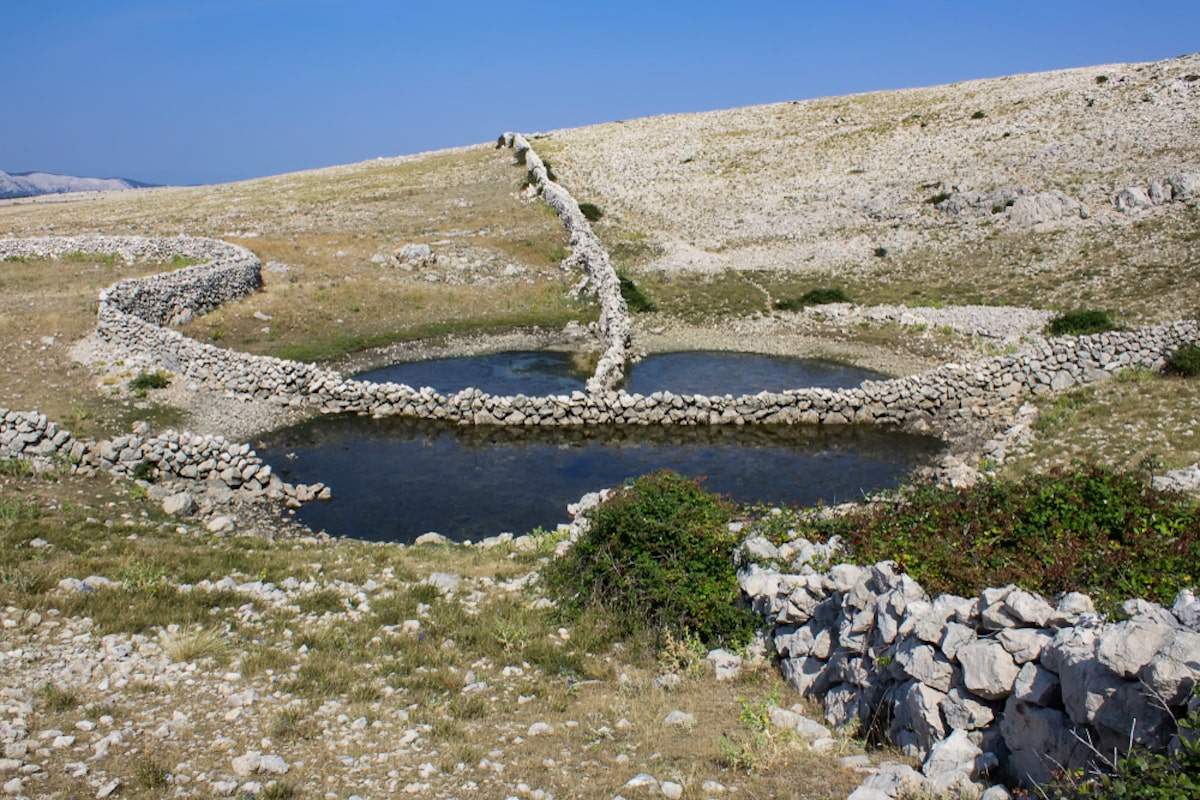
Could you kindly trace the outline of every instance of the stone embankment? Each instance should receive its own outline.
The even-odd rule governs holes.
[[[1163,750],[1179,735],[1175,719],[1185,716],[1200,678],[1200,601],[1189,591],[1180,592],[1171,610],[1143,600],[1129,600],[1122,609],[1128,618],[1116,623],[1097,614],[1089,597],[1074,592],[1052,601],[1013,586],[986,589],[977,597],[929,596],[918,583],[886,561],[866,568],[843,563],[818,572],[818,566],[835,560],[839,545],[815,545],[799,538],[778,548],[763,538],[752,538],[743,545],[743,557],[770,564],[791,563],[788,572],[754,562],[741,567],[738,582],[773,628],[770,636],[786,678],[799,692],[822,703],[827,721],[836,727],[873,729],[924,765],[920,773],[907,768],[865,786],[855,798],[895,796],[874,784],[894,779],[910,792],[967,790],[971,796],[997,780],[1032,785],[1046,781],[1060,767],[1082,767],[1136,744]]]
[[[151,436],[146,428],[108,440],[95,441],[78,438],[37,412],[18,412],[0,408],[0,458],[19,458],[41,465],[62,464],[81,474],[92,474],[101,471],[124,477],[161,481],[194,481],[219,485],[247,496],[292,504],[330,496],[330,490],[322,484],[295,485],[282,481],[248,444],[230,443],[222,437],[169,431]]]

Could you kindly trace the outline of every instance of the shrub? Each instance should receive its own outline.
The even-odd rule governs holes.
[[[978,110],[971,114],[971,119],[978,120],[986,118],[987,114],[982,110]]]
[[[755,619],[751,612],[739,605],[740,592],[731,555],[738,538],[727,529],[733,506],[701,488],[697,482],[666,470],[640,478],[621,489],[589,514],[590,527],[565,557],[551,563],[543,572],[548,588],[559,600],[561,609],[573,617],[595,609],[610,615],[616,627],[627,635],[650,629],[674,637],[696,636],[706,644],[722,643],[745,644],[753,634]]]
[[[800,523],[799,533],[809,539],[839,535],[848,544],[850,558],[864,565],[892,559],[932,594],[949,592],[971,597],[986,587],[1013,584],[1048,595],[1071,591],[1087,592],[1103,611],[1114,611],[1126,598],[1139,597],[1170,605],[1178,590],[1195,584],[1200,556],[1200,502],[1151,488],[1144,474],[1078,466],[1072,469],[1031,475],[1019,481],[987,480],[965,490],[918,484],[908,495],[832,520]]]
[[[946,192],[940,192],[927,198],[925,202],[932,205],[937,205],[950,198],[950,193]]]
[[[579,203],[579,209],[586,219],[591,222],[595,222],[603,217],[603,212],[601,208],[590,202]]]
[[[1095,77],[1094,82],[1099,85],[1107,83],[1109,79],[1107,75],[1099,75]]]
[[[877,246],[873,252],[875,256],[879,258],[883,258],[887,257],[889,250],[885,247],[881,246]]]
[[[147,390],[154,389],[162,389],[168,387],[171,382],[171,376],[167,373],[161,371],[147,372],[142,371],[129,382],[129,387],[135,392],[141,394],[145,394]]]
[[[633,312],[652,312],[657,310],[656,304],[636,285],[634,281],[623,274],[618,273],[621,294],[629,310]]]
[[[778,309],[787,311],[798,310],[808,306],[835,303],[847,303],[852,302],[849,296],[839,288],[819,288],[808,291],[798,298],[787,298],[776,301],[774,306]]]
[[[1187,345],[1174,352],[1167,360],[1165,371],[1169,374],[1185,377],[1200,377],[1200,345]]]
[[[1089,309],[1083,309],[1066,312],[1052,319],[1048,325],[1047,332],[1053,336],[1072,335],[1076,336],[1093,334],[1116,330],[1118,327],[1109,312],[1103,310]]]
[[[1155,753],[1139,748],[1133,749],[1110,764],[1111,774],[1086,774],[1079,771],[1068,771],[1046,787],[1043,796],[1051,800],[1099,800],[1111,798],[1126,800],[1181,800],[1185,798],[1200,798],[1200,713],[1192,712],[1186,719],[1179,721],[1180,728],[1192,731],[1180,737],[1178,750],[1173,753]]]
[[[155,482],[155,467],[148,461],[140,461],[133,469],[131,473],[132,479],[138,481]]]

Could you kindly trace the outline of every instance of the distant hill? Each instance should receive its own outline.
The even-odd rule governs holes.
[[[97,178],[79,177],[40,172],[9,173],[0,169],[0,199],[88,191],[110,191],[149,187],[154,185],[123,178]]]

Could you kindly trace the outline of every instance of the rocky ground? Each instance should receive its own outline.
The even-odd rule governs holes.
[[[1195,206],[1162,197],[1166,176],[1200,174],[1200,55],[1153,63],[1107,65],[914,89],[630,120],[551,133],[534,143],[580,200],[592,200],[606,211],[597,231],[625,264],[670,274],[781,273],[799,284],[829,282],[851,287],[856,298],[868,302],[1010,304],[1051,308],[1085,303],[1106,306],[1142,318],[1162,319],[1195,311],[1195,301],[1168,288],[1196,278],[1200,263]],[[1117,196],[1130,186],[1139,201],[1118,208]],[[1159,187],[1159,204],[1149,202],[1153,182]]]
[[[166,516],[154,500],[124,484],[65,476],[4,476],[0,518],[0,744],[0,782],[7,797],[263,797],[267,798],[478,797],[843,797],[880,758],[863,755],[862,743],[834,736],[812,719],[798,727],[805,705],[788,712],[788,691],[770,663],[713,654],[682,642],[656,658],[642,642],[623,642],[587,623],[562,628],[531,576],[553,541],[500,542],[491,547],[373,545],[303,536],[266,519],[217,534],[191,518]]]

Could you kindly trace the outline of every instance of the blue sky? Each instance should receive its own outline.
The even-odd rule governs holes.
[[[482,141],[506,129],[535,130],[650,115],[917,85],[1098,63],[1160,59],[1200,50],[1200,2],[1131,3],[1127,0],[966,2],[733,3],[592,0],[588,2],[384,2],[373,0],[0,0],[0,100],[0,168],[16,171],[40,169],[90,176],[122,176],[162,183],[215,182]]]

